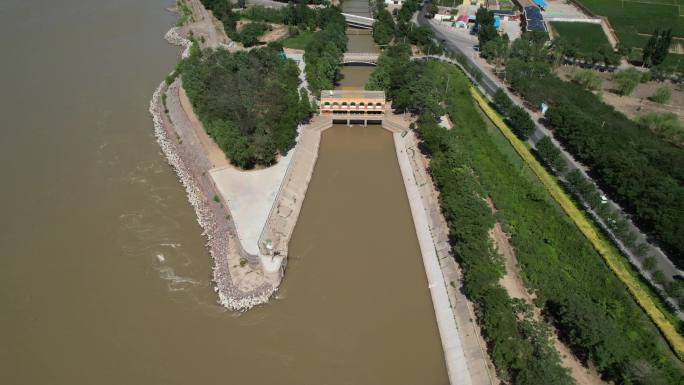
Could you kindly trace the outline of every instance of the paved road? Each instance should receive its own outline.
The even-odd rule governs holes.
[[[478,85],[491,97],[500,88],[506,92],[513,102],[527,110],[535,122],[536,129],[527,142],[533,147],[543,136],[548,136],[561,151],[561,155],[568,166],[568,170],[578,169],[587,180],[591,181],[602,195],[606,195],[586,172],[587,168],[566,151],[553,136],[549,129],[538,122],[542,115],[526,108],[520,98],[510,93],[506,87],[491,71],[485,61],[479,58],[476,48],[478,42],[477,37],[469,34],[464,31],[458,31],[436,21],[424,17],[424,10],[421,10],[414,19],[419,25],[430,27],[434,32],[437,39],[447,48],[455,53],[464,55],[469,65],[478,69],[482,75]],[[648,241],[648,237],[635,226],[628,215],[620,206],[609,198],[607,203],[614,212],[618,212],[622,218],[626,219],[629,224],[630,230],[637,234],[637,243],[644,242],[649,244],[650,248],[649,254],[655,257],[657,262],[657,268],[670,278],[676,275],[684,276],[684,272],[676,267],[661,249]],[[618,245],[623,253],[628,256],[633,265],[637,266],[641,273],[645,277],[656,287],[661,287],[652,281],[650,274],[643,268],[641,260],[618,240],[604,222],[595,212],[585,204],[585,208]],[[680,319],[684,320],[684,313],[676,312]],[[675,306],[674,302],[668,301]]]

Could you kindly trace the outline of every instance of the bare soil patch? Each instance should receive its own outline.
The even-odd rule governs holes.
[[[613,91],[617,88],[612,74],[597,72],[603,80],[602,87],[602,98],[607,104],[611,105],[631,119],[649,112],[653,112],[662,113],[669,112],[677,114],[684,125],[684,88],[680,85],[676,85],[669,82],[661,82],[651,81],[639,84],[632,94],[628,96],[621,96]],[[666,104],[660,104],[653,102],[648,99],[655,93],[657,89],[664,86],[669,87],[672,91],[672,96],[670,101]],[[572,75],[578,68],[571,66],[562,66],[557,69],[558,75],[564,80],[571,81]]]
[[[521,299],[531,306],[533,310],[534,319],[539,322],[544,322],[540,309],[534,305],[534,294],[529,292],[522,281],[520,269],[513,249],[510,244],[508,235],[504,232],[500,222],[497,222],[490,232],[490,236],[498,252],[503,258],[506,272],[499,282],[511,298]],[[555,331],[552,336],[554,346],[560,354],[562,366],[569,369],[572,377],[578,385],[606,385],[594,368],[587,368],[573,355],[569,348],[560,341]],[[487,198],[487,202],[493,212],[497,212],[491,198]]]
[[[198,137],[208,159],[211,164],[212,168],[227,166],[229,162],[224,153],[212,138],[206,133],[194,112],[191,104],[182,86],[179,89],[179,97],[182,108],[192,124],[193,129]]]

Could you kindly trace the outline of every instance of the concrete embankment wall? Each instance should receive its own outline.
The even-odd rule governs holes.
[[[290,164],[284,178],[259,240],[259,248],[263,256],[273,256],[286,259],[288,251],[288,245],[296,224],[307,189],[312,176],[318,153],[322,131],[332,126],[332,119],[316,115],[308,125],[302,127],[297,145]],[[270,244],[270,251],[265,245]]]
[[[439,331],[443,347],[450,384],[467,385],[490,385],[496,382],[488,364],[488,359],[470,303],[457,288],[460,284],[461,278],[460,270],[450,251],[448,240],[448,228],[440,210],[437,192],[427,171],[427,161],[417,148],[417,140],[411,131],[393,133],[398,160],[405,186],[425,268]]]

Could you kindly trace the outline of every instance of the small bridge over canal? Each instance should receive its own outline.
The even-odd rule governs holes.
[[[376,65],[379,57],[379,53],[344,53],[343,58],[343,64],[359,63]]]
[[[356,15],[347,13],[341,13],[345,18],[348,25],[352,27],[368,29],[372,29],[375,19],[363,16]]]

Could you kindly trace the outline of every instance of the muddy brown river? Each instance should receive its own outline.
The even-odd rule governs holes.
[[[354,384],[447,384],[446,372],[427,284],[390,133],[377,126],[336,126],[323,133],[320,155],[291,244],[288,268],[281,290],[273,302],[243,314],[230,313],[218,306],[210,283],[211,261],[185,192],[156,146],[147,109],[152,92],[177,61],[178,50],[161,39],[176,17],[164,10],[173,2],[129,0],[66,0],[59,2],[4,1],[0,6],[0,32],[5,38],[1,77],[0,109],[3,121],[0,160],[4,170],[0,198],[3,216],[0,226],[0,384],[149,384]],[[342,86],[358,86],[365,83],[370,67],[346,67]]]

